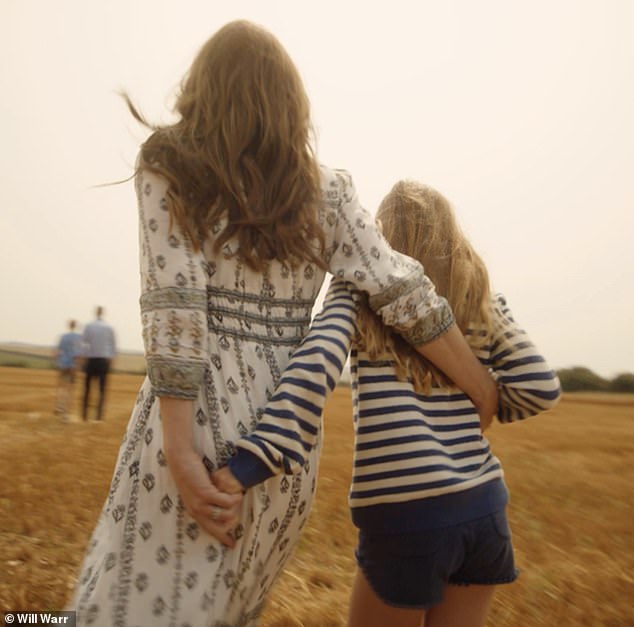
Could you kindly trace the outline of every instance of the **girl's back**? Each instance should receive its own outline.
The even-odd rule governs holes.
[[[351,356],[355,427],[355,455],[350,500],[354,522],[361,528],[379,532],[418,530],[459,523],[504,507],[508,497],[502,482],[492,483],[504,476],[500,462],[491,452],[488,441],[482,433],[478,412],[470,399],[459,389],[449,383],[434,383],[425,392],[417,391],[413,380],[400,378],[391,355],[371,356],[361,348],[353,348]],[[560,392],[557,378],[526,334],[514,321],[504,297],[499,294],[491,298],[491,329],[483,332],[481,324],[467,329],[467,336],[487,334],[475,350],[479,359],[498,380],[500,395],[498,419],[503,422],[525,418],[547,409],[557,401]],[[454,502],[454,507],[446,507],[450,500]]]

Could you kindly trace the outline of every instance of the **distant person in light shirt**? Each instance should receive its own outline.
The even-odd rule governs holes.
[[[97,378],[99,382],[99,399],[97,407],[96,420],[102,420],[107,378],[110,368],[111,360],[115,357],[116,351],[115,335],[112,327],[102,319],[104,308],[100,306],[96,310],[96,319],[85,326],[82,338],[84,346],[83,352],[85,359],[84,369],[85,375],[85,385],[83,401],[83,420],[87,421],[91,382],[93,378]]]
[[[76,320],[70,320],[68,324],[69,330],[60,337],[55,355],[56,366],[59,372],[56,402],[55,410],[55,414],[66,420],[67,418],[78,361],[82,353],[82,335],[75,330],[77,325]]]

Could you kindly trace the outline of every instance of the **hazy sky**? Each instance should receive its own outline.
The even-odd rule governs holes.
[[[605,377],[634,369],[634,53],[634,3],[629,0],[482,0],[390,1],[373,8],[366,2],[112,0],[106,3],[83,0],[0,0],[0,286],[0,340],[54,344],[71,316],[88,322],[96,304],[104,305],[123,349],[141,349],[136,208],[132,184],[98,188],[93,186],[128,177],[145,131],[132,121],[115,91],[125,88],[151,120],[169,121],[173,91],[201,44],[226,21],[242,17],[260,23],[278,36],[298,65],[312,103],[321,161],[351,171],[364,205],[373,211],[397,178],[415,178],[436,187],[452,201],[465,230],[489,266],[495,290],[504,292],[514,313],[555,368],[584,364]]]

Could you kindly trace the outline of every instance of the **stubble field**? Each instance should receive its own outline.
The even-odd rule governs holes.
[[[511,495],[509,512],[520,576],[516,583],[498,588],[489,624],[496,627],[577,626],[634,626],[634,466],[634,397],[607,395],[567,395],[556,409],[520,424],[494,426],[488,434],[495,452],[502,461]],[[88,539],[107,492],[118,447],[142,377],[134,375],[115,375],[111,378],[105,423],[61,422],[53,416],[56,375],[53,371],[0,368],[0,610],[60,610],[69,594]],[[349,592],[354,570],[355,528],[349,523],[346,496],[350,474],[352,439],[350,391],[343,387],[336,390],[325,411],[325,443],[316,500],[299,547],[276,586],[264,614],[262,627],[337,627],[345,625]]]

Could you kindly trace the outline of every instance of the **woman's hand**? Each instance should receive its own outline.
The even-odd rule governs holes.
[[[185,509],[204,530],[230,548],[235,547],[235,541],[230,532],[239,523],[242,498],[242,490],[232,494],[227,494],[214,485],[207,470],[200,457],[192,449],[188,451],[180,451],[170,455],[166,454],[168,465],[172,473]]]
[[[229,533],[238,524],[242,497],[242,489],[233,494],[226,493],[215,486],[200,456],[195,450],[193,442],[192,419],[194,405],[192,401],[169,397],[160,397],[160,407],[164,440],[164,452],[171,472],[186,510],[203,529],[229,547],[235,546],[235,541]]]
[[[460,388],[468,395],[479,413],[482,432],[489,427],[498,407],[498,394],[496,382],[486,368],[478,361],[456,324],[442,335],[429,343],[414,347],[417,351],[441,370]]]

